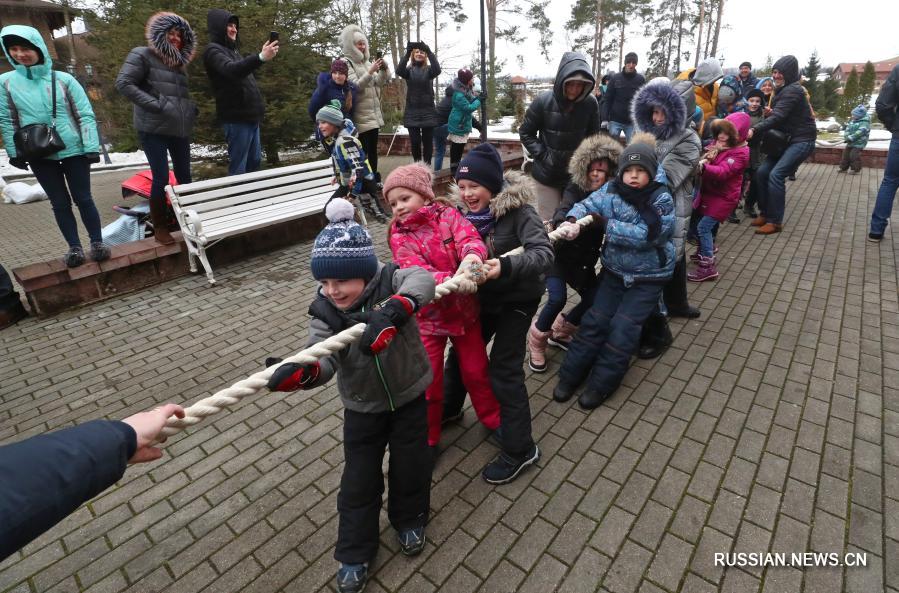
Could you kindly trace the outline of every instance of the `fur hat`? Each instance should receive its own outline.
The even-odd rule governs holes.
[[[629,167],[634,166],[638,166],[646,170],[651,180],[656,177],[658,166],[658,161],[655,151],[655,138],[650,134],[643,133],[634,135],[631,142],[622,152],[619,159],[619,170],[616,178],[621,181],[625,170]]]
[[[469,84],[474,77],[473,72],[468,68],[462,68],[457,71],[457,78],[465,85]]]
[[[665,83],[662,78],[660,83],[649,83],[638,90],[631,104],[631,116],[639,131],[650,133],[659,140],[665,140],[680,132],[686,127],[688,114],[685,102],[673,85]],[[665,113],[665,122],[660,125],[656,125],[653,120],[653,111],[656,107]],[[694,93],[692,84],[686,83],[687,90],[692,99]]]
[[[378,268],[378,262],[371,237],[367,230],[354,221],[354,205],[342,198],[334,198],[326,205],[325,214],[329,222],[316,238],[312,249],[311,260],[311,268],[313,276],[316,280],[331,279],[350,279],[361,278],[367,281],[374,276]]]
[[[348,65],[346,61],[342,59],[338,58],[331,63],[330,69],[330,73],[338,73],[348,75]]]
[[[467,179],[482,185],[495,195],[501,191],[503,186],[503,166],[502,159],[495,147],[487,143],[482,143],[471,150],[462,158],[455,175],[456,182]]]
[[[383,186],[383,194],[386,198],[391,190],[398,188],[406,188],[420,195],[428,201],[435,200],[435,195],[433,189],[433,171],[426,165],[419,162],[398,167],[391,172],[386,179]]]
[[[851,115],[853,119],[860,119],[867,114],[867,108],[863,105],[859,105],[851,110]]]
[[[196,38],[188,21],[175,13],[167,12],[158,12],[149,18],[146,25],[145,34],[149,47],[165,65],[171,68],[186,67],[193,59],[196,49]],[[167,34],[173,28],[179,29],[182,33],[182,44],[180,50],[168,41]]]
[[[316,114],[316,121],[319,122],[323,121],[337,126],[341,129],[344,125],[344,118],[339,101],[335,99],[331,101],[320,109]]]

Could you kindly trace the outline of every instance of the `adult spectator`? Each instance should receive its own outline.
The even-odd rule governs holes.
[[[312,95],[308,108],[308,112],[312,121],[315,122],[319,110],[336,100],[340,104],[342,113],[345,119],[353,120],[353,109],[357,100],[358,90],[356,86],[348,80],[348,63],[344,60],[339,58],[332,61],[329,71],[319,73],[315,90]]]
[[[406,52],[396,68],[396,75],[407,80],[406,104],[403,122],[409,133],[413,161],[423,161],[430,166],[432,160],[433,130],[438,123],[437,114],[435,107],[433,81],[442,71],[436,56],[426,43],[420,41],[407,43]]]
[[[85,257],[72,208],[72,201],[77,205],[81,219],[89,235],[91,256],[96,262],[110,258],[109,248],[103,243],[100,217],[91,195],[90,164],[99,161],[99,141],[94,113],[86,94],[80,84],[68,73],[52,71],[52,60],[40,32],[31,27],[11,24],[0,31],[4,53],[14,70],[0,75],[0,128],[10,164],[22,169],[31,168],[37,180],[49,198],[57,225],[70,248],[63,258],[66,266],[72,268],[84,263]],[[64,145],[58,152],[35,158],[29,157],[13,139],[22,127],[37,124],[54,125]]]
[[[740,84],[742,97],[746,98],[751,90],[755,89],[758,82],[758,80],[752,72],[752,66],[750,62],[746,61],[740,64],[738,78]]]
[[[0,265],[0,330],[12,325],[28,315],[20,300],[18,293],[15,290],[11,278],[4,268]]]
[[[349,80],[359,88],[358,99],[353,110],[354,120],[359,139],[368,158],[369,163],[378,183],[382,180],[378,168],[378,138],[379,128],[384,125],[380,101],[381,87],[389,81],[390,73],[382,56],[377,56],[373,63],[370,58],[368,39],[358,25],[352,24],[343,29],[338,38],[342,53],[349,66]]]
[[[0,528],[0,561],[8,557],[66,517],[81,505],[121,479],[128,464],[147,462],[162,458],[162,450],[154,446],[169,416],[184,417],[184,410],[176,404],[166,404],[151,411],[139,413],[120,421],[96,420],[0,447]]]
[[[690,80],[694,86],[695,100],[696,104],[703,111],[703,121],[715,117],[717,109],[718,87],[718,81],[724,77],[722,68],[717,58],[711,57],[701,62],[697,68],[687,70],[678,75],[677,80]]]
[[[597,101],[601,128],[602,127],[604,106],[605,105],[606,93],[608,86],[608,82],[610,78],[611,74],[606,74],[601,79],[600,83],[596,85],[594,92],[594,96]]]
[[[896,193],[899,188],[899,117],[897,117],[897,106],[899,106],[899,64],[893,68],[881,90],[875,104],[876,111],[878,118],[892,134],[883,178],[877,196],[874,209],[872,215],[868,239],[873,242],[881,241],[890,217]]]
[[[253,74],[262,64],[275,58],[279,49],[278,41],[266,40],[259,53],[243,57],[240,52],[239,16],[222,9],[210,9],[207,14],[209,44],[203,54],[204,65],[216,100],[216,119],[223,127],[229,155],[229,176],[259,170],[261,163],[260,125],[265,111],[264,102]]]
[[[669,317],[697,318],[701,311],[689,304],[687,289],[687,272],[685,252],[685,241],[692,209],[694,186],[693,174],[701,155],[701,143],[689,116],[695,109],[695,97],[691,83],[687,81],[670,82],[662,78],[651,81],[639,90],[633,101],[633,118],[638,131],[652,134],[656,138],[655,151],[660,167],[664,171],[668,187],[675,204],[675,227],[673,237],[677,258],[672,278],[665,283],[662,295]],[[673,340],[667,321],[661,310],[657,309],[644,323],[638,353],[639,358],[653,358],[663,353]]]
[[[174,13],[160,12],[150,16],[146,26],[147,46],[133,48],[126,58],[116,80],[116,89],[133,103],[133,123],[151,168],[152,182],[150,197],[150,214],[156,241],[163,244],[172,244],[174,240],[169,233],[165,188],[169,181],[168,155],[170,156],[175,177],[179,184],[191,183],[190,154],[190,138],[198,112],[197,106],[190,97],[186,70],[196,51],[196,39],[188,21]]]
[[[560,62],[552,91],[544,91],[532,101],[519,128],[520,139],[534,160],[531,172],[537,186],[537,208],[542,221],[550,221],[561,200],[562,192],[569,180],[568,165],[571,156],[583,139],[599,132],[598,104],[591,93],[595,82],[585,55],[579,52],[565,52]]]
[[[437,125],[433,130],[434,155],[433,166],[435,172],[441,170],[446,150],[448,131],[448,120],[452,110],[452,100],[454,92],[452,84],[445,87],[444,96],[438,104],[436,108],[437,118]]]
[[[602,123],[612,137],[617,139],[623,131],[626,139],[629,144],[634,131],[630,108],[633,97],[639,88],[645,84],[645,78],[636,72],[638,60],[636,52],[629,52],[625,58],[624,71],[614,74],[608,81],[603,107]]]
[[[762,149],[768,155],[756,173],[754,182],[758,184],[760,215],[752,222],[757,234],[770,234],[782,231],[785,206],[785,179],[813,152],[817,133],[809,102],[801,85],[798,60],[790,54],[777,60],[773,66],[772,75],[775,87],[771,114],[750,129],[748,138],[763,134],[769,134],[769,138],[762,138]]]

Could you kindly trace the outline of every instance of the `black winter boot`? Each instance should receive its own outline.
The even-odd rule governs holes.
[[[657,357],[664,353],[673,342],[673,337],[669,328],[666,317],[660,314],[654,313],[645,321],[641,333],[640,344],[637,355],[641,359],[652,359]]]

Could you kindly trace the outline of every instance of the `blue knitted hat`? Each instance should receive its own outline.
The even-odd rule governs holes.
[[[350,279],[361,278],[367,281],[377,273],[378,263],[371,237],[367,230],[354,221],[354,206],[343,198],[334,198],[325,207],[325,214],[330,222],[317,236],[312,249],[311,268],[313,276],[316,280],[331,279]]]
[[[469,151],[461,160],[455,175],[455,180],[469,179],[487,188],[494,196],[502,191],[504,170],[502,159],[495,147],[487,143],[482,143]]]
[[[863,116],[867,114],[867,110],[864,105],[857,105],[851,112],[851,116],[855,119],[859,119],[863,117]]]

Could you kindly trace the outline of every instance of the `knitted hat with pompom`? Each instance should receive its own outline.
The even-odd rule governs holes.
[[[418,194],[428,202],[434,200],[435,196],[432,185],[433,183],[433,174],[431,169],[427,165],[417,162],[395,168],[388,176],[383,187],[383,194],[386,198],[390,191],[400,187],[408,189]]]
[[[334,198],[326,205],[325,214],[330,223],[317,235],[313,246],[311,258],[311,268],[313,276],[316,280],[333,279],[350,279],[361,278],[367,281],[373,278],[378,268],[378,263],[371,237],[367,230],[354,221],[354,206],[343,198]]]

